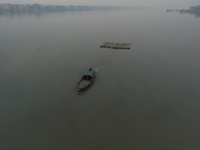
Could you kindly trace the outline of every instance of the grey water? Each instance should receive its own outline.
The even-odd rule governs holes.
[[[11,15],[0,15],[0,134],[0,150],[53,150],[57,149],[78,150],[130,150],[134,149],[141,150],[199,150],[200,146],[200,92],[200,58],[200,19],[188,14],[168,13],[161,9],[150,10],[103,11],[97,11],[54,13],[35,15],[31,14]],[[76,86],[81,77],[91,67],[96,70],[96,80],[92,86],[83,92],[76,92]],[[130,50],[123,50],[103,49],[98,46],[107,41],[112,42],[125,42],[133,44]]]

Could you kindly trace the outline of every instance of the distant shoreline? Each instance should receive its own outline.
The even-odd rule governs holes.
[[[17,4],[3,3],[1,4],[0,5],[0,14],[4,14],[8,13],[13,14],[33,13],[38,14],[42,13],[57,12],[77,11],[92,11],[99,10],[106,11],[113,10],[130,9],[141,9],[138,7],[131,7],[113,6],[86,6],[76,5],[78,6],[72,5],[48,5],[32,4],[34,5],[28,4]]]
[[[181,14],[186,13],[195,15],[196,17],[200,17],[200,5],[198,6],[193,6],[186,10],[182,9],[178,10],[179,9],[167,9],[166,12],[180,12]]]

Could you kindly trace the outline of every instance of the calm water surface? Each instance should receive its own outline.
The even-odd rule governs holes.
[[[39,15],[0,15],[0,122],[0,150],[53,150],[57,149],[78,150],[130,150],[134,149],[141,150],[199,150],[200,146],[200,116],[200,70],[199,66],[200,62],[200,32],[199,28],[200,19],[191,15],[175,13],[167,13],[163,10],[137,10],[133,11],[81,12],[54,13]],[[83,92],[76,92],[76,86],[80,78],[92,66],[97,72],[97,77],[95,82],[90,88]],[[104,41],[117,42],[129,42],[133,44],[130,50],[121,50],[103,49],[99,47]]]

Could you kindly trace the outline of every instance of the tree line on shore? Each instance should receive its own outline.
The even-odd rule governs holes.
[[[67,6],[61,5],[46,5],[34,4],[32,5],[28,4],[0,4],[0,14],[7,13],[40,13],[57,12],[75,11],[83,11],[100,10],[110,10],[125,9],[129,9],[132,7],[127,7],[109,6],[83,6],[77,5],[79,6],[69,5],[65,5]]]
[[[193,6],[186,10],[182,9],[181,10],[173,9],[168,9],[165,11],[169,12],[174,11],[182,13],[180,14],[186,13],[193,14],[197,17],[200,17],[200,5],[198,6]]]

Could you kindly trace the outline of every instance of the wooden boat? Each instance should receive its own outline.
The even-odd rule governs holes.
[[[78,84],[77,89],[79,91],[84,89],[88,87],[94,82],[95,78],[95,72],[91,67],[88,72],[86,73],[88,74],[83,75],[81,79]]]

